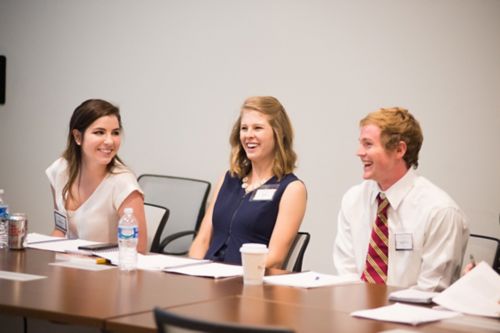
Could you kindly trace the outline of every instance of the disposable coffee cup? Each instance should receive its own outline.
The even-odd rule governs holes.
[[[267,246],[264,244],[248,243],[244,243],[240,249],[241,254],[242,258],[243,272],[244,272],[243,276],[244,284],[251,285],[257,285],[262,284],[265,270],[265,265],[268,252]]]

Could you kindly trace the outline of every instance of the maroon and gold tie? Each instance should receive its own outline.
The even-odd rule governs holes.
[[[389,206],[389,202],[383,193],[379,193],[377,197],[378,204],[377,215],[375,222],[373,225],[371,236],[366,259],[365,269],[362,274],[361,279],[369,283],[385,284],[387,280],[388,262],[388,217],[387,213]]]

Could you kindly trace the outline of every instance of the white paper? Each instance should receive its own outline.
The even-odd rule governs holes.
[[[237,276],[243,276],[243,270],[242,266],[232,265],[211,262],[209,263],[204,263],[191,265],[187,265],[182,267],[165,269],[164,271],[195,276],[218,278]]]
[[[51,263],[48,264],[54,266],[59,266],[71,268],[81,269],[85,270],[98,271],[113,269],[116,267],[112,266],[99,264],[96,264],[96,260],[94,257],[93,260],[94,261],[75,260],[60,261]]]
[[[99,242],[90,241],[79,239],[71,239],[57,238],[53,240],[49,239],[44,241],[32,242],[28,242],[25,247],[37,249],[57,252],[78,253],[84,253],[84,251],[78,250],[78,246],[87,245],[99,244]]]
[[[0,271],[0,278],[2,279],[6,279],[16,281],[30,281],[34,280],[47,278],[47,276],[34,275],[30,274],[6,271]]]
[[[427,304],[432,303],[432,298],[438,295],[438,292],[429,292],[409,288],[411,289],[406,289],[393,292],[389,293],[389,300],[394,301],[408,302],[415,303],[420,303]]]
[[[206,263],[208,260],[199,260],[190,258],[168,255],[157,254],[143,255],[139,253],[138,256],[138,261],[137,268],[144,270],[153,270],[160,271],[169,268],[182,266],[194,264]],[[116,249],[113,251],[99,251],[92,254],[109,260],[112,264],[117,265],[119,264],[119,253]]]
[[[493,317],[500,317],[500,275],[495,272],[487,263],[481,262],[474,268],[433,299],[434,302],[448,309],[468,314]]]
[[[45,242],[57,240],[63,240],[66,238],[60,237],[50,236],[48,235],[36,233],[29,233],[26,237],[25,241],[25,245],[29,244],[30,243]]]
[[[358,274],[340,275],[337,276],[319,273],[312,271],[307,272],[295,273],[290,274],[267,276],[264,277],[264,282],[271,284],[295,287],[308,288],[313,288],[334,285],[358,283],[362,283]]]
[[[446,319],[458,316],[460,314],[456,312],[435,310],[420,306],[408,305],[407,304],[395,303],[395,304],[367,310],[356,311],[351,313],[352,316],[366,318],[375,320],[393,322],[414,325]]]

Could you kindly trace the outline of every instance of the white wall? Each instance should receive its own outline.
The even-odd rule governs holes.
[[[95,97],[107,99],[120,105],[124,121],[125,137],[121,155],[137,174],[148,172],[185,176],[216,181],[227,167],[229,151],[228,135],[241,103],[247,96],[269,94],[278,97],[289,113],[296,131],[296,146],[299,157],[298,175],[305,181],[309,194],[308,209],[302,229],[313,234],[304,268],[333,272],[330,255],[336,228],[336,217],[341,197],[348,187],[361,181],[361,164],[355,156],[358,133],[357,123],[362,116],[383,106],[404,106],[421,121],[425,137],[419,171],[451,194],[469,216],[472,231],[500,237],[499,219],[500,207],[500,0],[345,1],[237,0],[120,1],[0,0],[0,53],[7,56],[7,103],[0,107],[0,187],[5,189],[12,210],[28,212],[31,231],[49,232],[52,227],[51,197],[44,170],[63,151],[70,114],[81,101]]]

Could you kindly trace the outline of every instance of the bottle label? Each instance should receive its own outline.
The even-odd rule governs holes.
[[[0,219],[5,218],[3,219],[7,219],[8,218],[7,207],[8,206],[0,206]]]
[[[118,229],[118,238],[121,239],[127,239],[138,238],[138,227],[134,226],[124,227],[125,226],[120,226]]]

